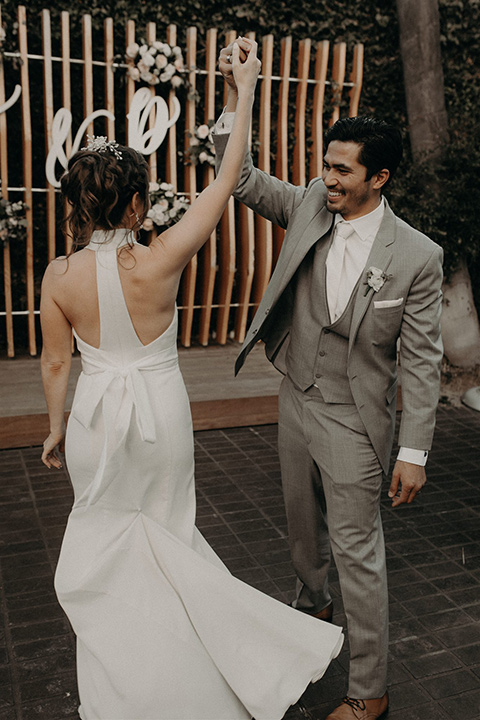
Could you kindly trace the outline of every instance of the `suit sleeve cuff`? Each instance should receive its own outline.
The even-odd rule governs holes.
[[[216,123],[214,129],[215,134],[228,134],[232,132],[234,122],[235,114],[234,112],[227,112],[223,111]]]
[[[422,466],[425,466],[428,458],[428,451],[424,451],[410,448],[401,447],[398,454],[397,459],[398,460]]]

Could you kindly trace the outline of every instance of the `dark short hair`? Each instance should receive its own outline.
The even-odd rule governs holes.
[[[389,170],[390,176],[385,186],[389,184],[401,161],[403,153],[403,146],[401,134],[397,127],[386,122],[369,116],[359,116],[355,117],[342,118],[327,130],[325,137],[325,152],[328,147],[329,143],[335,140],[342,142],[353,142],[360,145],[359,162],[367,168],[366,180],[370,179],[374,174],[385,168]]]

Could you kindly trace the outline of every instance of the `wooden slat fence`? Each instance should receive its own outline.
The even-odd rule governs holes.
[[[0,108],[9,98],[16,83],[22,86],[21,99],[0,116],[0,170],[3,198],[26,201],[28,226],[24,249],[3,244],[3,300],[0,310],[0,334],[6,333],[2,349],[12,358],[21,338],[26,338],[29,354],[37,353],[39,285],[46,262],[70,249],[58,225],[63,211],[56,189],[47,181],[38,160],[51,149],[54,114],[62,106],[75,115],[63,148],[69,157],[77,127],[95,110],[104,108],[117,118],[100,117],[88,125],[87,134],[102,134],[123,144],[128,140],[128,120],[126,116],[138,85],[126,73],[123,58],[126,46],[143,36],[150,45],[155,39],[182,46],[191,89],[198,89],[197,97],[178,94],[183,108],[178,124],[170,127],[162,147],[149,156],[151,180],[168,182],[191,199],[213,179],[213,168],[184,165],[176,149],[188,152],[194,126],[215,119],[221,111],[223,81],[215,65],[220,48],[235,38],[232,30],[221,35],[212,28],[201,39],[193,26],[180,36],[175,26],[169,26],[165,37],[159,37],[154,22],[141,29],[130,19],[125,27],[125,47],[116,47],[113,19],[104,21],[103,50],[95,38],[90,15],[82,16],[82,57],[71,57],[71,26],[68,12],[62,12],[59,17],[61,31],[58,51],[52,48],[52,19],[49,9],[41,12],[42,46],[41,55],[28,52],[28,22],[36,22],[38,18],[28,18],[26,7],[18,6],[18,52],[5,52],[0,63]],[[323,125],[333,123],[341,114],[356,115],[362,86],[363,45],[354,46],[351,59],[345,43],[303,40],[296,47],[289,36],[278,43],[271,34],[259,39],[262,69],[254,115],[254,136],[258,167],[300,185],[321,173]],[[184,272],[178,302],[181,313],[180,340],[187,348],[192,342],[225,344],[229,338],[242,342],[250,316],[263,295],[283,242],[283,231],[231,199],[219,227]],[[171,88],[165,98],[173,115],[176,91]],[[37,229],[35,218],[44,218],[43,231]],[[43,128],[37,111],[43,103]],[[43,133],[43,152],[36,144]],[[34,241],[34,231],[46,241]],[[125,106],[125,118],[119,118],[119,111]],[[351,74],[346,82],[348,61]],[[161,88],[150,88],[153,96]],[[156,120],[152,109],[150,125]],[[99,92],[99,76],[104,87]],[[271,167],[272,152],[276,166]],[[35,72],[36,82],[29,82]]]

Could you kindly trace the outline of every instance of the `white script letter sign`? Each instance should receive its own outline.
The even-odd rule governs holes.
[[[134,94],[127,118],[129,122],[128,145],[144,155],[149,155],[156,151],[163,141],[169,128],[175,124],[180,114],[180,103],[175,96],[174,101],[174,113],[170,119],[168,105],[162,97],[152,96],[148,88],[141,88]],[[69,161],[63,148],[72,126],[72,114],[67,108],[60,108],[54,116],[52,127],[52,144],[47,157],[45,169],[47,181],[55,188],[60,188],[60,183],[55,172],[57,160],[65,170]],[[76,134],[72,149],[72,155],[78,151],[84,134],[89,124],[99,117],[106,117],[114,121],[114,115],[105,109],[100,109],[90,114],[82,123]],[[155,106],[155,120],[152,129],[145,130],[151,111]]]
[[[180,103],[174,96],[174,113],[170,119],[168,106],[165,100],[158,96],[152,96],[149,88],[141,88],[134,94],[127,118],[129,119],[128,145],[144,155],[149,155],[156,151],[163,141],[169,128],[175,124],[180,114]],[[151,129],[145,130],[151,111],[155,106],[155,120]]]
[[[67,108],[60,108],[55,115],[52,124],[52,144],[46,160],[45,170],[47,180],[53,187],[60,188],[60,182],[56,177],[55,170],[57,159],[64,169],[67,169],[68,159],[63,147],[71,128],[72,122],[72,114]],[[104,116],[114,121],[115,119],[114,115],[107,110],[102,109],[93,112],[84,120],[76,134],[72,149],[72,155],[78,151],[84,134],[89,124],[99,117]]]
[[[16,103],[21,94],[22,90],[21,85],[16,85],[13,92],[11,96],[4,104],[0,106],[0,114],[5,112]]]

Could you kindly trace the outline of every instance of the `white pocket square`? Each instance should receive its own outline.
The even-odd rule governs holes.
[[[378,309],[387,308],[397,307],[402,305],[403,301],[403,298],[404,297],[392,300],[374,301],[374,308]]]

